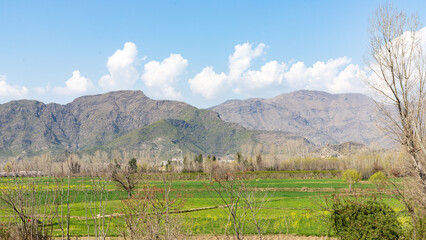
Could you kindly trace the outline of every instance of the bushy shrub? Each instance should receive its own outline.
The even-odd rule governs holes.
[[[382,171],[379,171],[375,173],[369,178],[369,181],[376,185],[377,189],[380,190],[381,190],[386,183],[387,179],[385,175]]]
[[[362,178],[361,174],[356,170],[354,169],[349,169],[345,171],[342,176],[342,180],[349,184],[349,189],[353,190],[352,189],[353,184],[354,184],[360,181]]]
[[[384,173],[381,171],[377,171],[379,172],[374,173],[369,179],[370,182],[377,183],[384,183],[386,181],[386,177]]]
[[[334,196],[331,212],[331,216],[332,230],[339,238],[345,240],[372,239],[399,239],[403,234],[402,228],[393,209],[380,200],[374,199],[362,199],[364,200],[344,198]]]

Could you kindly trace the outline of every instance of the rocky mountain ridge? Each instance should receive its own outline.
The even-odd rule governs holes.
[[[14,101],[0,105],[0,156],[34,155],[45,152],[62,153],[66,150],[75,152],[96,149],[110,150],[115,149],[141,150],[156,153],[166,154],[182,151],[210,154],[220,154],[235,153],[242,145],[258,145],[264,142],[270,144],[283,144],[289,139],[298,141],[308,146],[313,145],[303,137],[283,132],[249,130],[237,124],[224,122],[217,113],[209,110],[201,110],[182,102],[163,100],[158,101],[148,98],[140,91],[117,91],[103,94],[80,97],[68,104],[62,105],[53,103],[47,104],[37,101],[24,100]]]
[[[375,125],[377,118],[374,100],[364,95],[351,93],[343,94],[332,94],[319,91],[302,90],[284,94],[268,99],[257,98],[242,100],[230,100],[209,109],[218,112],[223,120],[240,124],[248,129],[267,130],[272,130],[290,132],[305,137],[310,141],[318,145],[343,143],[344,142],[353,141],[365,144],[370,144],[379,141],[383,138],[383,134],[379,132]]]
[[[231,100],[207,110],[198,109],[183,102],[164,100],[152,100],[139,91],[119,91],[96,95],[80,97],[65,105],[53,103],[47,104],[38,101],[26,100],[13,101],[0,105],[0,156],[32,155],[45,152],[84,151],[94,149],[138,149],[151,152],[182,151],[211,154],[224,154],[237,151],[243,145],[261,145],[268,146],[285,144],[289,140],[294,140],[311,149],[314,143],[321,146],[328,144],[337,144],[351,141],[367,144],[380,140],[381,136],[375,126],[375,104],[371,98],[360,94],[331,94],[323,92],[302,90],[268,99]]]
[[[196,108],[182,102],[163,100],[165,101],[156,101],[147,97],[140,91],[118,91],[103,94],[81,97],[66,105],[62,105],[53,103],[47,104],[38,101],[22,100],[14,101],[0,105],[0,154],[11,155],[25,151],[29,153],[44,151],[51,151],[68,149],[74,151],[101,145],[111,141],[117,137],[162,119],[178,117],[190,109]]]

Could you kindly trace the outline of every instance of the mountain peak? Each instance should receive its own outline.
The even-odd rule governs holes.
[[[328,92],[313,90],[300,90],[292,92],[288,93],[285,93],[277,96],[270,99],[270,101],[274,101],[282,99],[292,98],[309,99],[328,98],[334,98],[337,96],[334,94],[328,93]]]
[[[91,95],[84,96],[76,98],[72,103],[86,100],[95,99],[100,99],[104,101],[108,99],[116,99],[114,100],[121,99],[132,99],[136,98],[139,99],[144,98],[148,98],[142,91],[138,90],[122,90],[118,91],[114,91],[101,94]]]

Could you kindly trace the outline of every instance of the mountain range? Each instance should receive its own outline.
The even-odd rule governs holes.
[[[209,109],[198,109],[184,102],[164,100],[152,100],[139,91],[119,91],[96,95],[80,97],[65,105],[53,103],[47,104],[31,100],[17,100],[0,105],[0,156],[34,155],[47,152],[82,151],[122,149],[147,151],[153,154],[173,155],[179,152],[187,152],[220,155],[235,153],[243,146],[265,146],[264,151],[267,151],[267,146],[284,144],[288,141],[296,141],[309,148],[326,143],[341,143],[347,141],[353,141],[368,144],[381,139],[374,126],[374,101],[366,96],[359,94],[332,94],[321,92],[304,90],[282,95],[268,99],[231,100]]]
[[[381,140],[383,136],[375,125],[377,122],[376,106],[373,99],[364,95],[351,93],[343,94],[334,94],[318,91],[302,90],[267,99],[255,98],[244,100],[231,100],[209,109],[219,113],[223,120],[240,124],[248,129],[271,130],[290,132],[306,137],[310,141],[318,145],[343,143],[344,142],[353,141],[365,144],[370,144]]]
[[[98,95],[79,97],[69,104],[63,105],[53,103],[47,104],[37,101],[23,100],[13,101],[0,105],[0,156],[32,155],[47,152],[60,153],[66,150],[75,152],[80,151],[90,151],[95,149],[108,150],[114,149],[139,150],[170,155],[180,151],[223,155],[236,152],[243,145],[255,145],[272,140],[277,144],[282,144],[289,140],[296,140],[311,145],[306,139],[291,133],[272,131],[249,130],[237,124],[223,121],[217,113],[209,110],[201,110],[182,102],[163,100],[157,101],[149,98],[140,91],[118,91]]]

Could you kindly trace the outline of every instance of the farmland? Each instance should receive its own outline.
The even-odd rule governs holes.
[[[52,218],[53,235],[61,236],[67,209],[67,192],[69,188],[70,236],[80,236],[95,235],[95,228],[99,232],[102,225],[109,236],[121,236],[125,230],[126,202],[128,204],[127,193],[106,178],[74,177],[70,178],[69,186],[66,178],[60,180],[50,177],[40,177],[36,178],[0,178],[0,186],[2,194],[21,189],[25,196],[33,196],[32,206],[25,206],[36,210],[34,216],[44,213]],[[290,234],[310,236],[322,236],[327,235],[329,223],[327,219],[328,213],[325,209],[325,199],[333,194],[348,194],[348,185],[339,178],[303,178],[296,174],[293,179],[267,179],[268,172],[260,172],[243,180],[246,192],[250,192],[254,198],[254,202],[258,209],[257,215],[258,223],[264,234]],[[154,176],[147,176],[145,180],[139,183],[134,191],[133,198],[137,201],[145,197],[147,189],[154,189],[161,194],[165,193],[164,189],[170,189],[169,195],[170,201],[170,213],[173,218],[178,220],[185,232],[196,235],[201,234],[222,234],[226,231],[232,233],[229,215],[219,194],[212,189],[219,187],[217,182],[212,185],[208,180],[190,180],[206,177],[196,173],[189,177],[185,174],[169,175],[163,175],[165,182]],[[11,210],[2,203],[0,213],[0,223],[8,224],[16,220]],[[376,191],[376,186],[368,181],[362,181],[354,185],[355,190],[360,193],[371,193]],[[251,222],[249,215],[243,215],[244,222],[243,233],[248,234],[257,234],[255,227]],[[402,209],[400,202],[382,193],[385,202],[398,211]],[[60,192],[62,197],[55,200],[51,199],[54,191]],[[54,205],[58,211],[53,211]],[[182,178],[189,180],[176,180]]]

